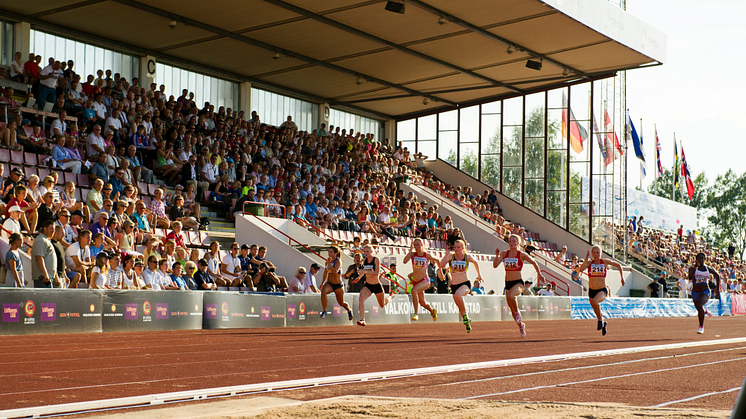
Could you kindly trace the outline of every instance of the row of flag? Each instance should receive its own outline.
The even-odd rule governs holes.
[[[694,195],[695,189],[685,156],[683,145],[679,144],[681,151],[681,157],[679,157],[677,144],[674,137],[674,163],[673,172],[674,178],[673,180],[675,189],[679,187],[679,182],[680,176],[684,180],[689,198],[692,199]],[[641,178],[646,177],[647,168],[645,152],[643,146],[643,140],[642,131],[638,134],[630,116],[628,114],[627,119],[627,129],[628,141],[632,142],[634,146],[636,156],[640,161]],[[656,179],[660,178],[663,173],[663,169],[661,161],[661,146],[656,127],[655,131],[656,151],[655,159],[656,167]]]
[[[623,152],[607,110],[604,108],[604,130],[606,134],[602,135],[594,117],[592,122],[598,145],[600,151],[606,166],[622,156]],[[562,134],[566,139],[569,129],[569,139],[571,147],[575,153],[580,154],[584,149],[584,145],[589,136],[587,131],[576,119],[563,93],[562,130]],[[683,146],[681,146],[681,158],[679,158],[677,145],[674,138],[674,179],[675,187],[679,188],[679,174],[684,179],[687,189],[687,194],[691,200],[694,195],[694,187],[685,157]],[[630,116],[627,115],[627,140],[633,144],[636,156],[640,161],[641,179],[645,177],[647,172],[647,165],[643,142],[642,131],[638,134]],[[656,128],[655,132],[656,146],[656,179],[662,176],[661,147]]]

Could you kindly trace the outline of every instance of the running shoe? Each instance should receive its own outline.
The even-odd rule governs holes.
[[[350,311],[348,311],[348,317],[349,321],[352,321],[353,319],[353,313]]]
[[[327,311],[322,311],[322,314],[321,312],[320,318],[325,318],[327,314]]]
[[[697,331],[697,334],[702,334],[704,333],[704,329],[703,327],[699,327]]]
[[[418,321],[419,319],[418,314],[414,314],[411,318],[412,321]]]
[[[520,328],[521,338],[525,338],[526,334],[526,330],[525,323],[521,323],[519,327]]]
[[[605,336],[607,333],[607,322],[603,322],[602,331],[602,336]]]
[[[357,320],[357,325],[360,326],[366,326],[366,324],[364,320],[359,320],[358,322]]]
[[[601,330],[603,327],[603,322],[602,320],[598,320],[597,325],[597,330]]]
[[[433,308],[433,310],[431,314],[433,321],[437,321],[438,316],[437,315],[437,309]]]
[[[463,322],[465,325],[467,333],[470,333],[471,331],[471,319],[466,316],[464,316],[464,318]]]
[[[705,309],[705,314],[710,317],[712,316],[711,312],[709,310]]]

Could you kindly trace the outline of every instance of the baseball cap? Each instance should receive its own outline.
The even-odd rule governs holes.
[[[240,250],[247,249],[245,250],[250,250],[250,246],[246,244],[242,244],[240,248],[242,249]]]
[[[320,269],[321,268],[319,264],[315,263],[314,262],[311,266],[311,268],[318,269]]]
[[[10,212],[23,212],[23,211],[18,205],[14,205],[7,211]]]
[[[108,251],[102,251],[98,253],[96,257],[97,259],[100,258],[104,257],[106,258],[110,258],[111,256]]]
[[[18,168],[13,168],[11,172],[11,173],[16,174],[20,176],[22,176],[24,175],[23,171],[22,171]]]
[[[201,266],[207,266],[208,264],[208,262],[203,258],[204,259],[200,259],[198,263]]]
[[[84,216],[82,212],[79,210],[75,210],[77,211],[72,212],[71,216],[79,216],[83,217]]]

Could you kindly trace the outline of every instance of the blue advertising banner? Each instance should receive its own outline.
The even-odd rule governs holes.
[[[696,316],[697,312],[691,299],[667,299],[645,298],[607,298],[601,305],[602,314],[606,318],[629,318],[652,317],[677,317]],[[596,319],[595,315],[587,297],[572,297],[572,319]],[[710,299],[705,307],[715,316],[731,315],[731,299],[729,293],[721,293],[721,300]]]

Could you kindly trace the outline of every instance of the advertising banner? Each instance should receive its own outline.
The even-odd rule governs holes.
[[[697,312],[691,299],[675,299],[637,298],[608,298],[600,305],[602,314],[606,318],[629,318],[652,317],[677,317],[696,316]],[[596,319],[595,315],[587,297],[572,297],[572,319]],[[721,299],[710,299],[704,307],[713,315],[722,316],[731,314],[731,296],[727,293],[721,293]]]
[[[409,323],[412,310],[412,305],[408,295],[396,295],[392,297],[391,301],[382,308],[379,305],[375,295],[371,295],[364,303],[365,311],[365,318],[366,324],[386,324]],[[359,300],[355,297],[353,306],[355,315],[355,321],[359,320]]]
[[[731,315],[746,315],[746,294],[729,294],[731,299]]]
[[[204,311],[202,329],[243,328],[285,327],[286,307],[284,294],[231,292],[212,291],[214,292],[203,292]]]
[[[571,298],[567,297],[554,296],[550,297],[544,296],[535,297],[538,301],[538,320],[550,320],[571,319]]]
[[[77,290],[57,290],[23,289],[5,288],[0,293],[0,304],[2,308],[2,321],[0,325],[0,335],[102,332],[101,310],[102,304],[102,292],[94,290],[85,291]]]
[[[170,330],[188,330],[201,329],[203,312],[202,301],[202,291],[181,291],[105,290],[103,300],[102,324],[104,332],[117,331]]]
[[[522,320],[538,320],[539,318],[538,310],[539,306],[539,298],[535,296],[518,296],[517,298],[518,308],[521,314]],[[502,315],[501,319],[504,321],[514,321],[512,314],[506,302],[502,308]]]
[[[322,311],[322,307],[319,293],[304,293],[302,294],[285,294],[286,310],[286,326],[291,327],[316,326],[331,326],[352,325],[356,322],[349,320],[347,311],[338,304],[334,294],[328,294],[327,314],[324,319],[319,318]],[[344,299],[353,309],[353,314],[356,314],[354,310],[355,302],[358,298],[358,294],[352,294],[348,293],[344,295]]]
[[[474,321],[497,321],[501,320],[502,305],[504,304],[504,296],[492,296],[480,295],[472,296],[468,295],[464,297],[465,306],[468,316]],[[455,303],[452,295],[438,294],[426,294],[425,297],[427,302],[438,311],[438,322],[463,322],[459,310]],[[420,308],[419,313],[420,322],[426,322],[431,321],[431,317],[427,310]]]

